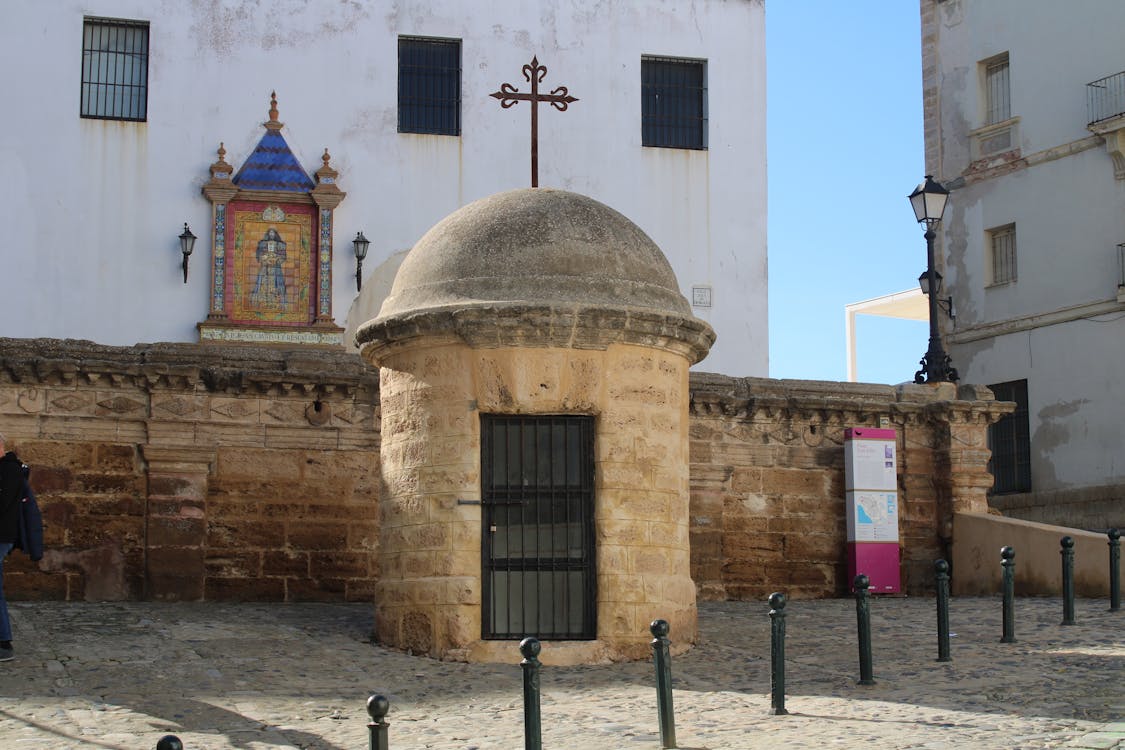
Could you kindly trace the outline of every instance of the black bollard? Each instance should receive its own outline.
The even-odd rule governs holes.
[[[785,707],[785,614],[786,598],[780,591],[770,594],[768,601],[771,608],[769,614],[771,622],[771,715],[784,715],[789,714]]]
[[[1121,607],[1120,582],[1120,531],[1116,528],[1110,528],[1107,533],[1108,539],[1110,572],[1109,570],[1110,592],[1110,611],[1119,611]]]
[[[540,663],[537,657],[541,650],[541,645],[538,639],[530,636],[520,642],[519,649],[524,658],[520,663],[523,671],[523,686],[525,741],[525,750],[542,750],[540,700]]]
[[[936,594],[938,641],[938,662],[948,662],[952,661],[950,653],[949,604],[950,593],[949,588],[949,563],[942,558],[934,562],[936,577]]]
[[[389,750],[389,725],[385,718],[389,710],[389,701],[385,696],[373,694],[368,699],[366,704],[368,713],[371,719],[367,726],[369,730],[369,750]]]
[[[1061,538],[1060,543],[1061,547],[1062,571],[1063,619],[1061,625],[1075,625],[1075,599],[1074,576],[1074,539],[1068,535]]]
[[[1001,643],[1015,643],[1014,630],[1014,563],[1015,551],[1011,546],[1006,546],[1001,549],[1003,608],[1003,633]]]
[[[175,735],[166,735],[158,740],[156,747],[156,750],[183,750],[183,745],[181,740]]]
[[[667,637],[670,631],[669,622],[658,618],[650,624],[650,632],[654,637],[652,645],[656,675],[658,714],[662,748],[676,748],[676,742],[671,675],[670,641]]]
[[[858,574],[854,580],[859,644],[860,672],[859,685],[871,685],[876,684],[873,676],[870,618],[868,590],[870,583],[869,578],[863,574]]]

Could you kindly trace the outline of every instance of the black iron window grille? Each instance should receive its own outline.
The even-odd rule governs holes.
[[[404,133],[460,135],[461,75],[461,41],[455,40],[408,37],[399,37],[398,96],[398,131]]]
[[[140,21],[85,17],[83,27],[83,38],[80,107],[80,116],[85,118],[145,121],[147,116],[148,63],[149,53],[149,23]]]
[[[988,437],[989,447],[992,453],[989,464],[989,469],[995,479],[991,494],[1007,494],[1031,491],[1030,437],[1027,380],[1020,380],[989,385],[997,400],[1014,402],[1018,405],[1015,411],[1005,416],[989,427]]]
[[[583,416],[516,416],[482,415],[481,431],[482,471],[482,571],[483,585],[482,637],[486,639],[517,639],[532,635],[541,639],[584,640],[596,638],[596,592],[594,518],[593,417]]]
[[[705,61],[646,56],[642,58],[642,146],[699,149],[707,149],[707,89]]]

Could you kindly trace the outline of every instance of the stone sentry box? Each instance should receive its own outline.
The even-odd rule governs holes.
[[[624,216],[590,198],[559,190],[536,188],[498,194],[463,207],[432,228],[408,254],[378,317],[361,327],[356,338],[365,359],[380,367],[382,471],[380,574],[376,597],[376,634],[382,643],[434,656],[473,661],[511,661],[515,641],[528,634],[545,638],[542,660],[558,664],[646,658],[649,652],[649,622],[658,617],[669,620],[676,645],[686,649],[696,632],[695,588],[689,574],[688,369],[706,355],[715,337],[709,325],[693,317],[667,260],[650,238]]]

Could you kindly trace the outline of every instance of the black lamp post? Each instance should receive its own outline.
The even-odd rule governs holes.
[[[927,242],[927,271],[919,280],[923,290],[927,294],[929,305],[929,347],[920,363],[922,367],[915,375],[915,383],[944,382],[956,382],[959,378],[957,371],[952,367],[951,358],[944,350],[938,328],[937,314],[939,303],[940,276],[935,269],[934,252],[935,227],[941,221],[948,199],[949,191],[927,174],[924,183],[920,184],[909,197],[918,222],[926,224],[925,238]]]
[[[183,257],[182,265],[184,281],[186,285],[188,276],[188,259],[193,251],[194,245],[196,238],[191,232],[186,222],[183,233],[179,236],[181,250]]]
[[[360,230],[353,241],[353,246],[357,264],[356,276],[357,292],[361,291],[362,267],[362,263],[367,254],[370,243]]]

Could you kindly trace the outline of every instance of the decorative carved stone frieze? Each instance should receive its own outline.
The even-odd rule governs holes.
[[[115,390],[163,391],[211,393],[285,395],[293,392],[373,402],[377,399],[378,374],[356,355],[339,351],[295,352],[283,349],[242,347],[222,350],[195,344],[144,344],[131,347],[111,347],[78,340],[0,338],[0,384],[7,382],[30,386],[75,386],[79,381],[89,387],[91,382],[112,384]],[[48,404],[66,412],[91,406],[92,400],[73,393],[52,395]],[[97,405],[111,411],[131,411],[124,394],[115,394]],[[196,407],[164,401],[159,408],[182,417]],[[29,403],[39,400],[28,396]]]

